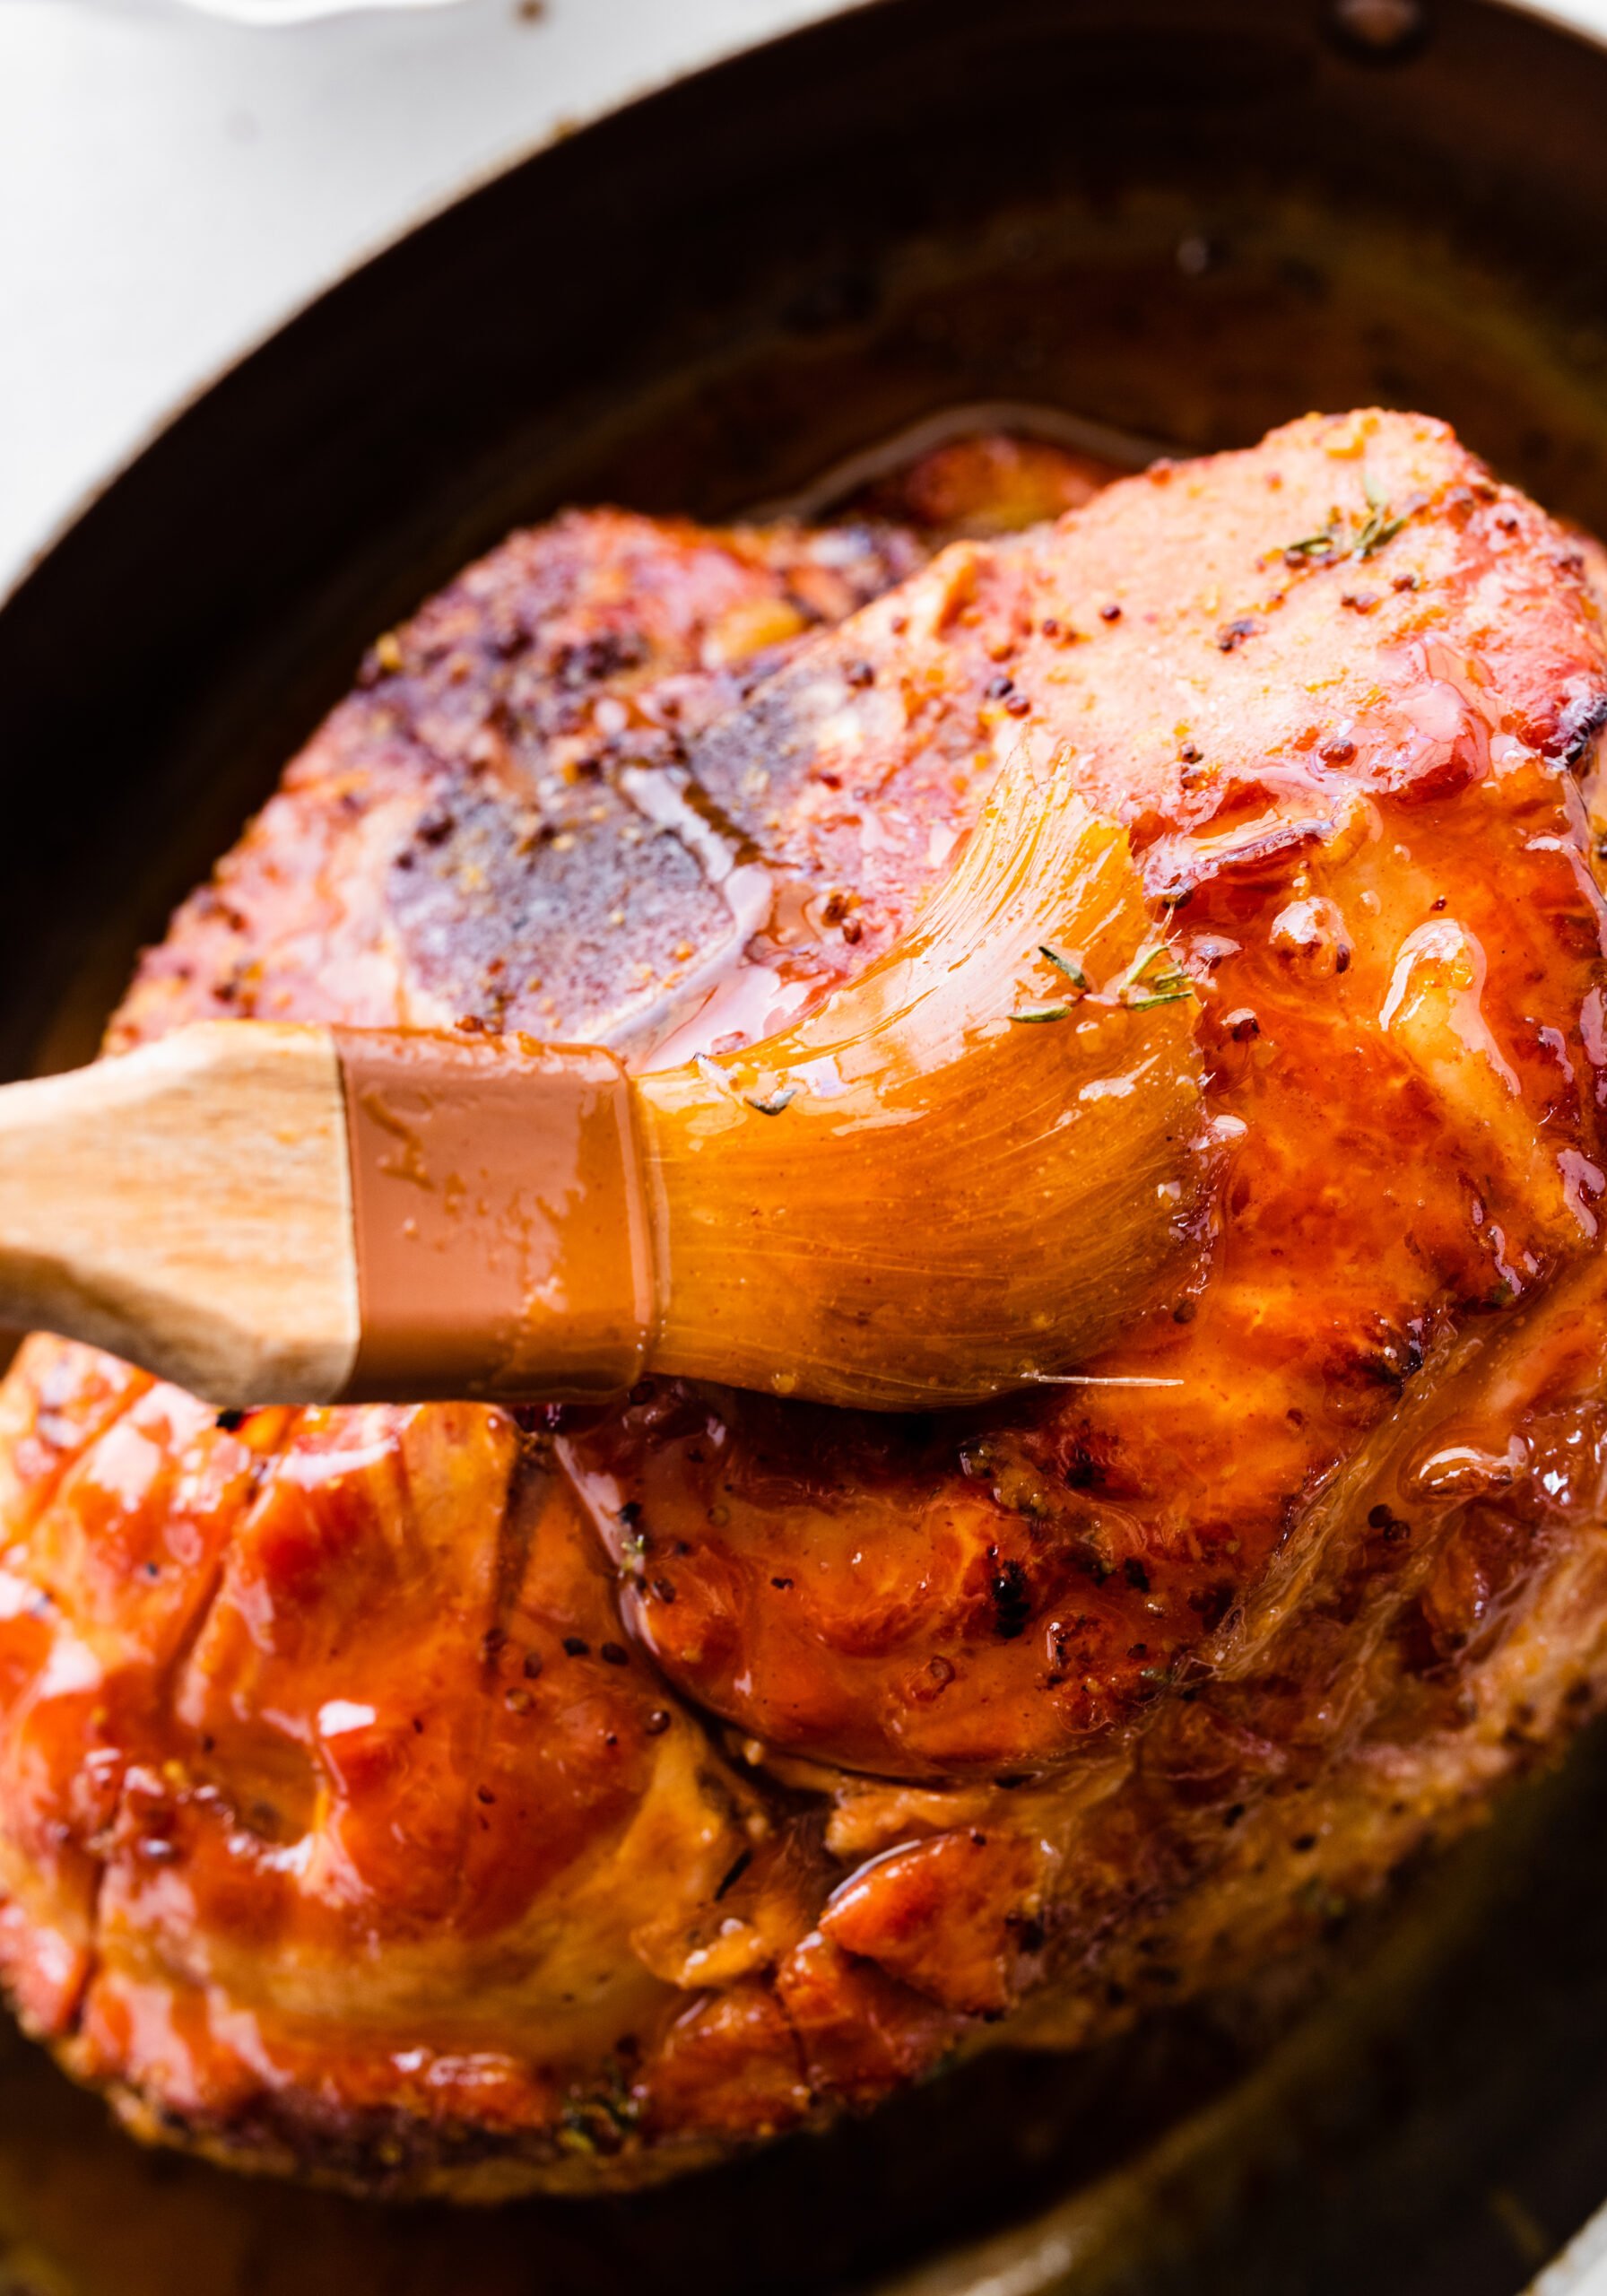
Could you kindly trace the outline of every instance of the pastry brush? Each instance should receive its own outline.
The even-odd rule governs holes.
[[[1078,799],[1063,758],[1036,765],[1024,748],[1005,766],[955,868],[899,943],[796,1024],[744,1050],[632,1075],[610,1051],[501,1038],[228,1020],[194,1023],[127,1054],[0,1090],[0,1317],[99,1344],[225,1406],[452,1396],[562,1400],[616,1394],[648,1373],[679,1374],[877,1409],[957,1403],[1067,1373],[1130,1316],[1185,1233],[1198,1178],[1199,1075],[1189,985],[1156,930],[1124,831]]]

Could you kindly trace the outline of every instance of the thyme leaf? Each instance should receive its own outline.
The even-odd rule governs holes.
[[[1038,944],[1038,953],[1080,989],[1087,991],[1089,985],[1086,976],[1079,964],[1073,959],[1068,958],[1048,944]]]
[[[747,1105],[764,1116],[776,1116],[782,1112],[796,1096],[798,1086],[795,1083],[779,1088],[767,1096],[744,1095]]]
[[[1355,549],[1355,554],[1359,560],[1366,561],[1381,549],[1401,531],[1407,522],[1405,515],[1389,517],[1376,510],[1363,530]]]
[[[1192,984],[1178,968],[1171,947],[1162,941],[1140,949],[1117,989],[1118,1001],[1129,1010],[1141,1011],[1188,997],[1193,994]],[[1159,972],[1154,969],[1164,961],[1167,969]]]
[[[1154,942],[1141,948],[1130,964],[1118,987],[1118,994],[1125,1001],[1128,991],[1147,983],[1151,986],[1162,985],[1150,979],[1156,965],[1165,959],[1171,962],[1170,979],[1179,978],[1171,951],[1165,942]]]
[[[1012,1012],[1007,1016],[1012,1022],[1022,1024],[1054,1022],[1070,1016],[1073,1008],[1071,1004],[1062,1004],[1033,1006]]]

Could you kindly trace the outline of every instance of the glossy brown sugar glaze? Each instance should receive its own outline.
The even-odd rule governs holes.
[[[146,961],[110,1036],[117,1047],[216,1012],[604,1036],[644,1057],[691,1028],[718,1049],[888,944],[947,860],[1011,743],[1071,744],[1090,801],[1123,820],[1198,1007],[1216,1183],[1169,1292],[1075,1386],[917,1422],[663,1384],[601,1415],[438,1405],[226,1416],[86,1349],[30,1340],[0,1396],[0,1952],[24,2018],[143,2133],[385,2191],[499,2192],[630,2181],[880,2097],[956,2051],[1002,2038],[1073,2045],[1307,1935],[1565,1735],[1607,1685],[1601,1149],[1603,934],[1584,785],[1607,707],[1607,652],[1583,548],[1425,420],[1368,414],[1296,424],[1253,452],[1123,481],[1056,524],[950,546],[898,523],[725,536],[600,512],[515,539],[386,640],[240,845]],[[914,474],[904,503],[972,528],[1089,497],[1094,474],[985,444]]]

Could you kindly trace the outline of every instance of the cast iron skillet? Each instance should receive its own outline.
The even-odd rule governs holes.
[[[677,85],[544,152],[413,234],[319,301],[186,413],[84,515],[0,612],[0,1074],[83,1056],[137,945],[222,846],[350,674],[364,642],[513,523],[592,499],[718,517],[793,489],[866,442],[955,401],[1034,400],[1193,450],[1244,441],[1303,409],[1377,400],[1435,411],[1551,508],[1607,530],[1607,55],[1486,0],[1353,0],[1345,12],[1282,0],[883,0]],[[1280,1976],[1254,2000],[1203,2005],[1089,2059],[988,2060],[864,2124],[631,2202],[393,2213],[246,2183],[130,2146],[20,2041],[0,2052],[0,2279],[56,2296],[264,2296],[587,2295],[821,2296],[825,2290],[1151,2290],[1513,2292],[1607,2190],[1607,1960],[1595,1919],[1607,1880],[1607,1749],[1596,1741],[1476,1845],[1417,1879],[1394,1916],[1341,1939],[1326,1973]]]

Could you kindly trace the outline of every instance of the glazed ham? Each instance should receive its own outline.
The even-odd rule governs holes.
[[[1127,829],[1169,967],[1196,1003],[1210,1187],[1168,1284],[1076,1378],[981,1410],[899,1418],[660,1381],[600,1413],[458,1405],[223,1413],[88,1349],[35,1336],[0,1395],[0,1960],[22,2017],[143,2135],[372,2190],[475,2196],[630,2183],[877,2100],[958,2053],[1003,2040],[1071,2048],[1302,1941],[1559,1744],[1607,1692],[1603,927],[1588,802],[1607,669],[1589,551],[1422,418],[1368,413],[1294,423],[1254,450],[1120,480],[989,441],[924,466],[858,522],[722,534],[599,512],[517,537],[380,644],[259,819],[140,968],[109,1047],[218,1013],[605,1039],[642,1060],[750,1040],[887,947],[942,873],[1014,744],[1072,758],[1082,796]]]

